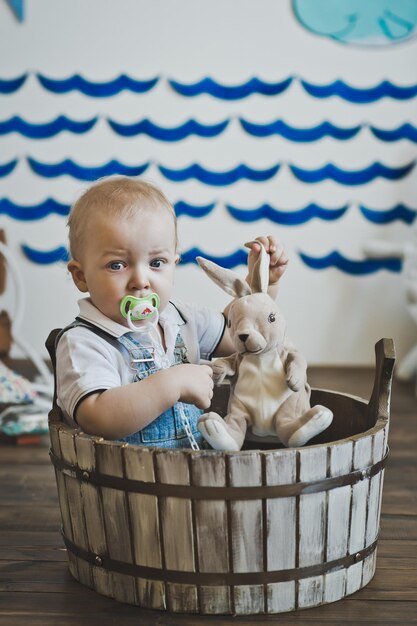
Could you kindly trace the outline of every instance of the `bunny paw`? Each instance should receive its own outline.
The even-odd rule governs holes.
[[[211,412],[201,416],[198,422],[197,427],[202,436],[210,445],[214,450],[231,451],[238,451],[240,448],[237,443],[229,433],[226,425],[223,419],[218,414]]]
[[[300,419],[302,422],[301,426],[292,434],[288,441],[288,447],[294,447],[302,446],[311,439],[329,427],[333,419],[333,413],[328,409],[320,405],[317,405],[312,408]]]

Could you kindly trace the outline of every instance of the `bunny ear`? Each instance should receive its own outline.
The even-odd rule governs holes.
[[[266,251],[263,245],[258,241],[255,242],[260,246],[260,252],[257,260],[254,266],[252,277],[252,281],[251,286],[253,293],[266,293],[268,288],[269,282],[269,256]]]
[[[195,257],[200,266],[213,282],[214,282],[219,286],[227,293],[232,296],[239,298],[252,293],[251,289],[246,282],[238,277],[235,273],[201,257]]]

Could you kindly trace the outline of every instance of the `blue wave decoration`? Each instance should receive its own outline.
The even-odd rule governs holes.
[[[293,165],[289,165],[292,172],[298,179],[305,183],[317,183],[329,179],[334,181],[340,184],[349,186],[366,184],[379,177],[391,180],[397,180],[403,178],[409,174],[415,165],[415,160],[400,168],[391,168],[383,165],[378,162],[374,163],[368,167],[361,170],[351,171],[344,170],[332,164],[328,164],[316,170],[307,170]]]
[[[54,249],[46,251],[37,250],[27,245],[23,244],[22,243],[21,248],[24,254],[28,259],[34,263],[42,265],[50,265],[59,262],[63,262],[67,263],[70,258],[68,250],[64,246],[60,246]]]
[[[207,254],[196,247],[187,251],[181,255],[180,263],[184,265],[187,264],[196,264],[196,257],[201,256],[223,267],[230,269],[243,264],[246,266],[248,254],[245,250],[240,249],[229,255],[217,257]]]
[[[417,144],[417,128],[413,126],[409,123],[405,123],[396,129],[386,130],[370,126],[370,129],[374,136],[383,141],[390,142],[406,139],[411,141]]]
[[[397,86],[389,81],[384,80],[380,84],[370,88],[358,88],[348,85],[341,80],[337,80],[327,85],[316,85],[301,79],[301,85],[308,94],[316,98],[328,98],[333,96],[337,96],[349,102],[357,104],[366,104],[374,102],[386,97],[389,97],[398,100],[407,100],[413,98],[417,95],[417,85],[413,85],[408,87]]]
[[[308,128],[298,128],[288,125],[282,120],[277,120],[268,124],[256,124],[240,118],[239,121],[244,130],[249,134],[256,137],[268,137],[274,135],[279,135],[290,141],[297,142],[312,142],[317,141],[325,137],[331,137],[340,140],[347,140],[356,136],[362,129],[362,125],[349,128],[340,128],[326,121],[314,127]]]
[[[6,215],[11,218],[22,221],[34,221],[42,219],[52,214],[56,214],[62,216],[68,216],[70,209],[70,205],[62,204],[52,199],[48,199],[41,203],[34,205],[26,206],[22,206],[15,203],[6,198],[2,198],[0,201],[0,214]]]
[[[51,138],[64,131],[66,131],[77,134],[82,134],[91,130],[95,125],[98,119],[97,117],[86,121],[75,121],[61,115],[51,122],[40,124],[33,124],[28,122],[17,116],[15,116],[5,121],[0,121],[0,135],[3,135],[15,132],[32,139],[40,139]]]
[[[110,97],[118,94],[124,90],[130,91],[134,93],[144,93],[150,91],[159,81],[158,77],[149,80],[141,81],[133,79],[126,75],[122,74],[115,79],[110,81],[97,83],[89,81],[78,74],[76,74],[66,79],[53,79],[37,73],[37,78],[41,85],[47,90],[56,94],[64,94],[73,91],[78,91],[83,94],[92,97]]]
[[[68,175],[78,180],[91,181],[102,177],[114,175],[137,176],[141,175],[149,167],[149,163],[136,166],[127,166],[116,160],[112,160],[102,166],[92,167],[84,167],[79,165],[68,159],[56,164],[48,164],[42,163],[32,158],[27,158],[28,164],[33,171],[40,176],[47,178],[55,178],[64,175]]]
[[[18,162],[18,159],[16,159],[4,164],[0,164],[0,178],[5,177],[12,173],[16,166]]]
[[[342,217],[348,209],[349,205],[333,209],[327,209],[312,203],[307,206],[299,210],[292,211],[275,209],[269,205],[265,204],[255,209],[242,209],[230,205],[226,205],[227,209],[232,216],[239,221],[244,222],[253,222],[263,219],[267,219],[274,223],[289,226],[294,226],[303,224],[315,218],[328,221],[336,220]]]
[[[216,172],[208,170],[197,164],[193,164],[188,167],[179,170],[175,170],[158,165],[158,168],[165,178],[174,182],[182,182],[193,178],[205,184],[215,186],[224,186],[229,185],[244,179],[252,181],[261,182],[268,180],[274,176],[280,168],[280,163],[274,166],[265,170],[256,170],[242,164],[231,170],[222,172]]]
[[[183,201],[178,201],[174,206],[177,217],[184,215],[195,218],[199,218],[206,217],[215,207],[217,203],[213,203],[206,205],[201,205],[199,206],[191,205]]]
[[[220,123],[212,125],[204,125],[192,119],[177,127],[167,128],[159,126],[150,120],[146,119],[134,124],[127,125],[116,122],[108,118],[109,126],[118,134],[125,137],[131,137],[143,134],[160,141],[171,142],[180,141],[190,136],[195,135],[200,137],[209,138],[218,136],[223,133],[229,124],[229,119]]]
[[[0,79],[0,94],[5,94],[5,95],[13,93],[19,90],[24,84],[28,77],[28,73],[14,79]]]
[[[358,206],[361,212],[367,220],[376,224],[385,224],[397,221],[402,221],[408,224],[413,224],[417,214],[417,209],[412,209],[402,204],[399,204],[392,208],[387,210],[381,210],[371,209],[362,205]]]
[[[401,259],[388,257],[379,259],[351,260],[345,257],[337,251],[334,251],[323,257],[312,257],[300,252],[299,254],[303,262],[309,267],[316,270],[328,269],[332,267],[336,268],[345,273],[353,275],[365,275],[372,274],[381,270],[387,270],[393,272],[400,272],[402,265]]]
[[[210,77],[206,77],[201,80],[192,84],[184,84],[174,80],[169,80],[169,83],[174,90],[183,96],[190,97],[194,97],[203,94],[207,94],[216,98],[224,100],[237,100],[245,98],[253,94],[259,94],[269,96],[274,96],[283,93],[291,85],[293,78],[291,77],[281,82],[275,83],[267,83],[255,77],[240,85],[230,86],[220,84]]]

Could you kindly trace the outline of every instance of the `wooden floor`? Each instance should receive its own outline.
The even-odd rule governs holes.
[[[390,458],[386,471],[376,575],[368,586],[346,599],[317,608],[274,616],[237,618],[188,616],[146,611],[102,597],[73,580],[67,569],[65,552],[60,536],[60,516],[53,470],[48,458],[48,443],[35,447],[0,446],[0,626],[62,626],[151,625],[246,624],[274,623],[284,626],[288,624],[363,624],[404,626],[417,623],[417,404],[412,387],[395,383],[392,396],[390,443]],[[369,399],[373,375],[370,369],[315,368],[309,374],[313,386],[343,391]]]

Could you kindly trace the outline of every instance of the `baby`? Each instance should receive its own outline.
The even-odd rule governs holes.
[[[89,296],[79,301],[79,314],[74,323],[60,333],[56,348],[57,368],[57,401],[67,420],[76,422],[86,433],[136,444],[169,448],[190,447],[190,442],[203,443],[196,424],[204,409],[209,407],[213,393],[212,369],[207,365],[200,365],[200,359],[229,355],[234,352],[223,313],[173,300],[174,270],[179,260],[175,211],[162,192],[150,183],[118,176],[95,184],[73,205],[68,222],[71,259],[67,266],[78,289]],[[275,298],[278,281],[288,264],[285,253],[272,237],[259,237],[270,256],[270,294]],[[252,241],[248,262],[249,277],[261,248]]]

